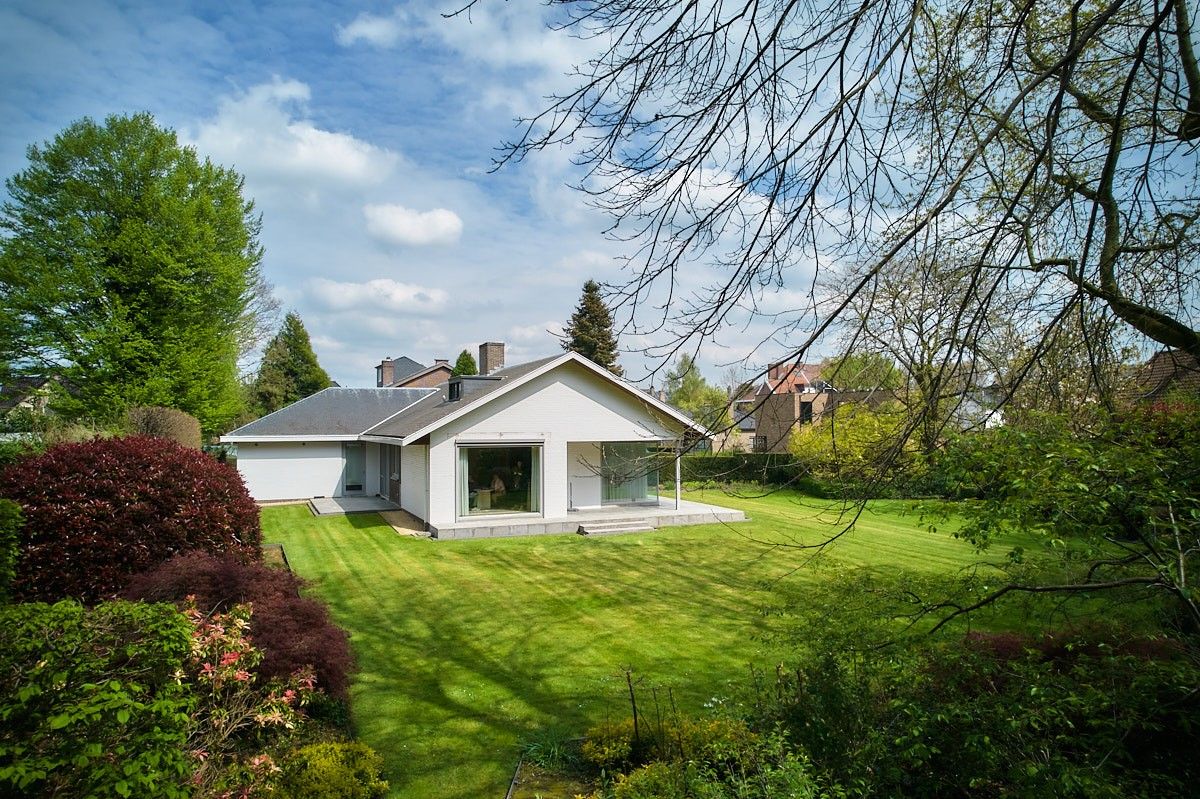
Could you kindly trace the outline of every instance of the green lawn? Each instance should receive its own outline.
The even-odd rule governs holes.
[[[579,733],[591,722],[628,712],[621,669],[628,665],[647,680],[671,686],[685,711],[747,679],[748,664],[773,662],[756,641],[771,579],[814,580],[811,570],[795,569],[808,553],[776,545],[826,536],[837,521],[837,508],[789,494],[742,500],[711,492],[689,497],[741,508],[754,518],[751,523],[663,529],[650,534],[586,538],[574,535],[441,542],[401,537],[374,515],[315,518],[303,505],[263,509],[264,542],[283,542],[291,565],[331,607],[336,620],[350,631],[360,669],[352,689],[353,710],[360,736],[383,755],[395,797],[502,797],[521,742],[545,727]],[[841,562],[945,574],[976,559],[970,547],[943,534],[922,531],[904,503],[878,502],[867,508],[854,533],[831,547]]]

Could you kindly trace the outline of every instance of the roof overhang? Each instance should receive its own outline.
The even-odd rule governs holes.
[[[318,442],[352,442],[360,440],[360,434],[341,434],[331,435],[320,435],[233,436],[227,435],[219,438],[219,443],[231,443],[235,444],[248,443],[295,443]]]

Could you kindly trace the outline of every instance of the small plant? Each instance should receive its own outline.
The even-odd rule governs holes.
[[[522,760],[541,769],[556,772],[566,772],[575,770],[580,764],[580,740],[564,735],[561,731],[553,729],[541,730],[522,747]]]
[[[381,778],[382,760],[378,754],[363,743],[335,743],[314,744],[301,748],[287,757],[282,764],[281,773],[275,782],[273,795],[282,799],[382,799],[387,793],[390,785]]]
[[[316,685],[311,670],[298,672],[286,681],[256,682],[255,673],[263,655],[248,639],[251,611],[247,605],[237,605],[227,613],[204,614],[190,602],[184,613],[192,625],[192,644],[185,672],[196,697],[196,705],[191,715],[187,749],[195,764],[192,783],[202,795],[218,793],[217,789],[249,791],[254,784],[270,780],[279,771],[266,751],[247,757],[241,752],[244,748],[271,738],[271,731],[291,731],[304,722],[300,709],[308,700]]]

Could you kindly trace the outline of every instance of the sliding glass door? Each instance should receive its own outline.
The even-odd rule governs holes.
[[[618,442],[602,444],[602,460],[601,467],[603,504],[626,504],[658,501],[658,472],[659,454],[657,446],[651,446],[644,443],[632,443]]]

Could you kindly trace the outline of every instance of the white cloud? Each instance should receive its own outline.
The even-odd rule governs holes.
[[[527,344],[540,344],[548,346],[556,344],[563,331],[562,321],[549,320],[542,323],[509,327],[507,334],[509,341]]]
[[[349,47],[361,41],[379,48],[387,48],[396,44],[404,30],[397,16],[385,17],[363,12],[346,26],[336,25],[335,40],[342,46]]]
[[[292,187],[299,181],[307,191],[315,191],[312,182],[330,181],[337,184],[361,187],[381,183],[389,176],[399,160],[399,155],[348,134],[321,129],[304,116],[311,89],[302,82],[275,77],[271,82],[257,85],[238,95],[221,99],[216,117],[201,125],[189,138],[200,154],[223,164],[231,165],[246,175],[249,182],[256,185],[285,183]]]
[[[455,212],[440,207],[429,211],[419,211],[393,204],[365,205],[363,209],[369,234],[382,241],[394,244],[418,246],[455,243],[463,231],[463,222]]]
[[[449,299],[447,292],[441,289],[400,282],[387,278],[379,278],[360,283],[335,281],[317,277],[306,284],[306,293],[313,304],[334,311],[364,311],[372,309],[396,312],[433,314],[445,309]]]

